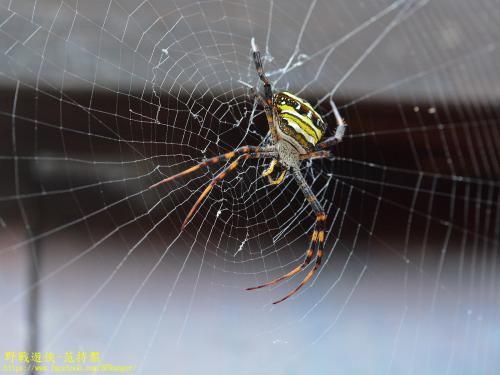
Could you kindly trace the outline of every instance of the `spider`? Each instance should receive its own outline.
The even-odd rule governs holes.
[[[283,91],[273,94],[271,83],[264,71],[260,52],[252,38],[252,50],[253,60],[258,75],[264,86],[264,96],[252,88],[253,95],[263,105],[271,137],[270,144],[262,147],[250,146],[244,146],[227,153],[204,160],[198,164],[179,173],[159,181],[149,188],[153,188],[196,171],[206,166],[216,164],[224,160],[228,161],[234,159],[231,164],[215,177],[206,187],[189,212],[182,225],[181,230],[185,228],[197,210],[200,204],[218,182],[224,179],[228,173],[236,169],[241,161],[251,158],[265,158],[272,159],[269,166],[261,175],[268,178],[270,184],[276,185],[281,183],[288,172],[290,172],[313,210],[316,218],[309,246],[305,254],[305,258],[301,264],[289,272],[267,283],[245,289],[254,290],[270,286],[290,278],[306,268],[316,254],[314,266],[298,286],[282,298],[272,303],[276,304],[284,301],[296,293],[311,278],[321,265],[324,248],[326,213],[300,171],[300,161],[312,158],[330,157],[331,153],[328,149],[342,141],[347,126],[333,104],[337,127],[334,136],[323,140],[326,129],[326,124],[318,112],[306,101],[288,92]]]

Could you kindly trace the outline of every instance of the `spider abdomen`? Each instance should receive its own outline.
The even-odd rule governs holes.
[[[313,108],[308,102],[288,92],[283,91],[275,94],[273,98],[273,105],[279,119],[277,129],[280,137],[284,139],[296,147],[300,153],[306,153],[312,151],[314,147],[321,139],[325,132],[325,124],[322,118]]]

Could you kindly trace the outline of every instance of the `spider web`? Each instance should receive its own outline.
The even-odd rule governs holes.
[[[134,1],[1,1],[0,6],[2,151],[0,157],[4,180],[0,186],[1,279],[0,310],[7,325],[1,351],[99,351],[106,363],[132,364],[136,373],[253,373],[257,370],[279,373],[499,373],[499,280],[497,272],[500,223],[499,198],[500,135],[498,118],[499,81],[498,20],[500,9],[493,0],[467,1],[384,0],[354,1]],[[334,148],[334,158],[303,162],[302,171],[328,215],[324,264],[311,281],[286,303],[271,305],[303,280],[301,274],[274,287],[250,293],[243,290],[280,276],[302,261],[313,228],[314,214],[290,176],[280,186],[270,186],[261,175],[269,161],[248,159],[214,188],[183,233],[179,231],[183,220],[206,184],[229,164],[216,165],[152,190],[148,186],[208,158],[244,145],[264,145],[268,139],[265,115],[250,93],[251,86],[262,89],[251,59],[251,38],[261,47],[265,68],[275,91],[288,90],[312,102],[334,133],[336,107],[350,127],[342,144]]]

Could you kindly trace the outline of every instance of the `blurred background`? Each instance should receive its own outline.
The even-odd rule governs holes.
[[[100,352],[101,362],[132,367],[133,373],[224,374],[263,372],[281,374],[498,374],[500,370],[500,283],[498,254],[500,226],[499,28],[500,6],[496,0],[303,1],[151,0],[0,0],[0,171],[0,295],[2,371],[9,373],[7,352],[54,352],[62,366],[65,352]],[[301,282],[303,274],[272,288],[249,292],[244,289],[278,277],[302,262],[315,217],[291,177],[279,186],[270,186],[261,175],[268,161],[248,160],[214,189],[183,233],[180,225],[203,188],[225,165],[211,167],[151,191],[148,186],[201,160],[246,144],[259,145],[267,141],[267,124],[261,107],[251,97],[249,86],[262,90],[251,59],[251,38],[258,44],[275,91],[288,90],[310,101],[329,124],[328,136],[335,132],[334,105],[349,125],[344,142],[334,149],[334,158],[303,163],[303,172],[328,214],[325,262],[319,272],[297,295],[281,304],[271,305]]]

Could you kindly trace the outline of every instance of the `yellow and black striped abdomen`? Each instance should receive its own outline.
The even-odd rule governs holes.
[[[279,135],[296,147],[302,152],[310,152],[321,139],[325,132],[325,124],[322,118],[313,108],[308,102],[287,92],[279,92],[274,95],[273,104],[277,113],[280,118],[278,129]]]

